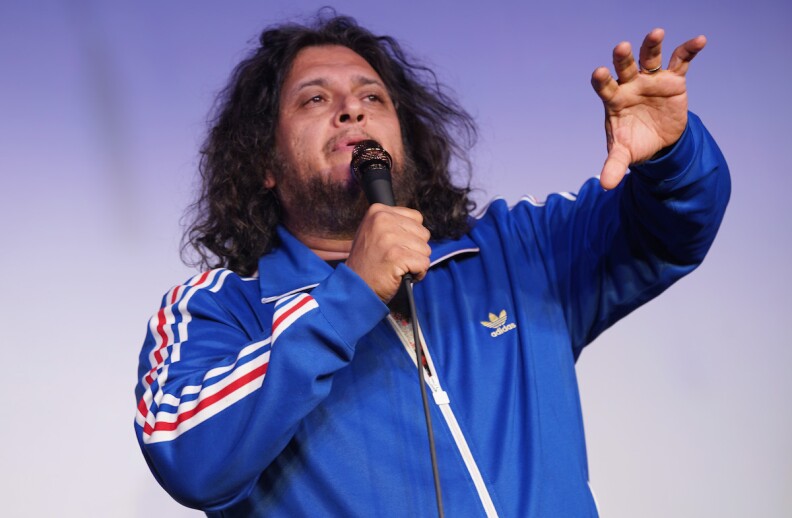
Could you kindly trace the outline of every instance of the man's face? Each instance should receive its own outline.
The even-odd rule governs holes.
[[[394,185],[397,191],[401,178],[396,178],[406,165],[399,121],[395,107],[380,77],[362,57],[347,47],[331,45],[307,47],[298,53],[282,86],[278,127],[276,131],[276,162],[266,176],[265,186],[276,189],[286,215],[286,224],[292,231],[322,233],[327,237],[351,237],[367,205],[350,171],[351,154],[356,143],[368,139],[375,139],[392,155],[394,162]],[[355,222],[337,221],[338,217],[353,218]]]

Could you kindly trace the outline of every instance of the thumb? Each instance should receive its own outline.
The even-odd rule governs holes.
[[[629,153],[625,147],[621,145],[615,144],[609,152],[600,174],[600,183],[603,188],[607,190],[613,189],[621,182],[627,171],[630,162]]]

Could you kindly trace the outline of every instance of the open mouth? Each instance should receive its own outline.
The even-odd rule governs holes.
[[[365,135],[357,135],[353,136],[344,136],[333,141],[331,141],[332,145],[331,147],[332,151],[337,152],[351,152],[354,148],[356,144],[365,140],[370,140],[370,137]]]

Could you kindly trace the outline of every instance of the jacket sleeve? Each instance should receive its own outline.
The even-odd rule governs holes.
[[[258,297],[258,282],[252,291],[245,281],[228,270],[212,270],[167,293],[160,310],[152,317],[140,358],[136,396],[138,403],[135,430],[147,463],[161,485],[181,504],[209,511],[218,510],[245,498],[261,473],[285,447],[303,419],[329,394],[335,373],[351,361],[357,341],[383,318],[388,310],[358,276],[342,264],[310,293],[301,293],[279,300],[273,309],[262,307]],[[344,318],[349,311],[356,315],[355,319]]]
[[[513,212],[524,239],[527,228],[545,254],[544,263],[567,322],[574,354],[576,359],[582,348],[620,318],[657,295],[700,264],[712,243],[723,217],[730,193],[730,179],[727,165],[718,147],[697,116],[690,113],[687,127],[675,146],[660,158],[635,166],[616,189],[604,191],[596,178],[589,180],[576,195],[551,195],[542,208],[523,203],[523,208]]]

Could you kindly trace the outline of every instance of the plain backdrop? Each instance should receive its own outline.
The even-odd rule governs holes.
[[[604,517],[787,517],[792,515],[791,377],[792,341],[790,176],[792,5],[787,0],[711,1],[482,2],[409,0],[388,2],[351,1],[335,4],[339,12],[353,16],[375,32],[394,35],[420,59],[432,66],[479,123],[481,138],[474,150],[476,198],[482,206],[499,194],[514,203],[525,193],[542,198],[555,191],[576,191],[585,179],[598,173],[605,156],[601,105],[588,84],[596,66],[610,65],[610,51],[622,39],[637,45],[655,25],[667,29],[666,60],[675,45],[702,32],[710,41],[689,72],[690,108],[700,115],[724,151],[733,175],[733,198],[720,233],[702,268],[605,333],[583,353],[578,365],[593,487]],[[179,261],[180,220],[195,191],[197,157],[214,97],[267,24],[313,14],[322,3],[309,0],[122,2],[40,0],[0,5],[0,223],[2,275],[0,337],[4,359],[1,376],[0,485],[4,516],[198,516],[169,499],[150,474],[133,436],[137,357],[147,323],[165,290],[195,273]]]

